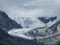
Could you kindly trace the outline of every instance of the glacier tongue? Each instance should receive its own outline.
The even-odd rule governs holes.
[[[8,30],[8,34],[19,37],[30,40],[34,39],[34,37],[27,36],[24,34],[33,28],[27,28],[29,29],[25,28],[23,29],[13,29],[9,31]]]

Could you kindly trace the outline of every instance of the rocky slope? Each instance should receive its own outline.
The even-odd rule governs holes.
[[[0,29],[0,42],[5,42],[12,45],[16,44],[16,42],[12,36],[11,36],[5,31],[1,28]]]
[[[0,27],[7,31],[14,28],[22,28],[22,26],[18,24],[17,23],[17,22],[9,18],[7,14],[5,12],[1,11],[0,12]]]
[[[1,28],[0,29],[0,44],[1,42],[5,43],[5,42],[10,45],[39,45],[44,43],[37,43],[36,40],[29,40],[18,37],[9,35],[8,33]]]

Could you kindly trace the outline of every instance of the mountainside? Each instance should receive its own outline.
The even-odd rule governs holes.
[[[3,42],[1,43],[6,43],[10,45],[15,45],[17,43],[13,37],[11,36],[1,28],[0,29],[0,43]]]
[[[38,44],[41,43],[44,45],[44,44],[47,45],[57,45],[59,43],[60,39],[60,21],[57,22],[50,27],[44,27],[40,28],[42,27],[39,28],[28,30],[27,31],[23,29],[22,31],[17,29],[15,30],[11,30],[9,33],[9,34],[14,36],[21,37],[24,39],[31,40],[32,38],[35,38],[32,40],[33,42],[34,40],[35,39],[36,42],[38,42]],[[17,32],[17,30],[18,30],[18,31]]]
[[[26,19],[26,18],[21,20],[19,19],[19,22],[21,25],[17,24],[17,22],[9,18],[8,15],[5,12],[2,11],[0,11],[0,45],[2,45],[3,44],[3,45],[44,45],[45,43],[46,45],[55,45],[59,43],[55,43],[60,41],[60,21],[57,21],[58,20],[57,17],[45,18],[43,17],[43,18],[41,16],[40,21],[38,19],[33,19],[33,20],[29,18]],[[45,26],[45,24],[41,22],[44,22],[49,24],[47,24],[48,26]],[[23,30],[21,29],[23,27]],[[19,28],[19,30],[17,28]],[[26,28],[25,30],[24,28]],[[31,28],[33,28],[31,29]],[[14,29],[16,29],[14,30]],[[6,31],[8,31],[6,32]],[[46,22],[45,21],[46,21]],[[51,25],[51,26],[50,25]],[[49,26],[50,26],[50,27]],[[30,29],[29,28],[30,28]],[[12,30],[11,29],[12,29]],[[4,43],[4,44],[3,43]]]
[[[22,26],[18,24],[17,23],[17,22],[9,18],[7,14],[5,12],[1,11],[0,12],[0,27],[7,31],[14,28],[22,28]]]
[[[0,27],[0,44],[2,44],[2,43],[6,45],[39,45],[44,43],[37,43],[36,40],[30,40],[24,39],[20,37],[12,36],[10,35],[2,29]]]

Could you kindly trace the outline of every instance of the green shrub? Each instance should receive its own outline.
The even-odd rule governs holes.
[[[11,45],[9,43],[5,42],[0,42],[0,45]]]

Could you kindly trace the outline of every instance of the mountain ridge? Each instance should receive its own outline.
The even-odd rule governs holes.
[[[20,25],[15,21],[9,18],[9,17],[4,11],[0,11],[0,27],[7,31],[14,28],[22,28],[22,26]]]

